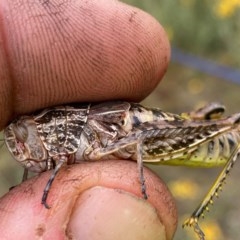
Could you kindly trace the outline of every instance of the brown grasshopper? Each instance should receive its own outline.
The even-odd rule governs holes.
[[[48,209],[47,197],[54,178],[63,165],[103,159],[128,159],[137,160],[142,193],[146,200],[147,196],[143,171],[143,162],[160,164],[207,167],[224,166],[222,171],[208,193],[189,219],[185,221],[184,226],[192,226],[201,240],[205,239],[204,234],[198,224],[198,219],[213,201],[213,197],[217,194],[236,159],[240,151],[240,112],[229,117],[221,118],[225,107],[217,103],[210,104],[196,111],[179,115],[165,112],[156,108],[147,108],[135,103],[119,101],[94,104],[75,104],[50,108],[29,116],[21,116],[6,127],[4,131],[6,145],[13,156],[27,170],[39,173],[52,169],[52,174],[46,185],[42,198],[42,204]]]

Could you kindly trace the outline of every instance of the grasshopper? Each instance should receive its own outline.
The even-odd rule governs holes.
[[[198,220],[213,202],[213,198],[217,195],[226,177],[237,158],[240,151],[240,113],[235,114],[228,117],[222,117],[225,109],[223,105],[216,103],[209,104],[202,108],[188,113],[176,114],[168,113],[156,108],[147,108],[135,103],[121,101],[109,102],[86,104],[75,104],[50,108],[28,116],[22,116],[10,123],[4,130],[4,139],[9,150],[17,161],[22,164],[25,169],[24,180],[26,179],[28,171],[40,173],[52,169],[52,174],[45,187],[42,198],[42,204],[48,209],[47,198],[51,186],[56,175],[63,165],[105,159],[128,159],[137,161],[142,194],[147,200],[147,194],[143,170],[143,162],[150,163],[202,167],[225,166],[209,191],[192,215],[184,222],[183,226],[192,226],[197,234],[200,240],[204,240],[205,236],[198,224]]]

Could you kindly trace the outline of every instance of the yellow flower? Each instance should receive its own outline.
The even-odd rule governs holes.
[[[171,191],[174,196],[175,197],[179,199],[195,199],[197,195],[200,191],[199,186],[194,181],[187,179],[180,179],[176,181],[173,181],[168,184]]]
[[[219,0],[219,2],[216,7],[216,11],[218,15],[219,16],[223,18],[226,18],[232,16],[236,11],[237,10],[239,9],[240,5],[240,0]]]

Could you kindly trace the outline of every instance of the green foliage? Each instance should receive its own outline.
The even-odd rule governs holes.
[[[218,61],[233,66],[240,66],[240,56],[239,52],[240,46],[240,1],[228,0],[165,0],[125,0],[125,2],[136,6],[148,12],[160,21],[166,30],[173,45],[182,49],[196,54],[213,58],[218,58]]]

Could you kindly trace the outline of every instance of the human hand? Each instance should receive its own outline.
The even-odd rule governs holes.
[[[15,1],[8,0],[0,2],[1,24],[1,39],[0,58],[1,80],[0,109],[1,113],[0,126],[2,128],[17,115],[26,114],[41,108],[72,102],[101,101],[117,99],[135,101],[139,101],[149,94],[157,84],[166,70],[169,58],[169,44],[162,28],[151,16],[137,9],[116,1],[108,0],[70,1],[31,0]],[[58,174],[50,191],[48,201],[52,208],[48,211],[40,204],[42,192],[51,172],[42,173],[39,177],[28,180],[1,198],[0,229],[2,239],[31,239],[35,238],[50,239],[63,239],[67,238],[82,239],[171,239],[176,227],[176,209],[172,198],[165,186],[153,173],[146,169],[144,173],[149,197],[148,201],[141,199],[141,194],[136,163],[125,161],[115,160],[76,165],[68,167]]]

